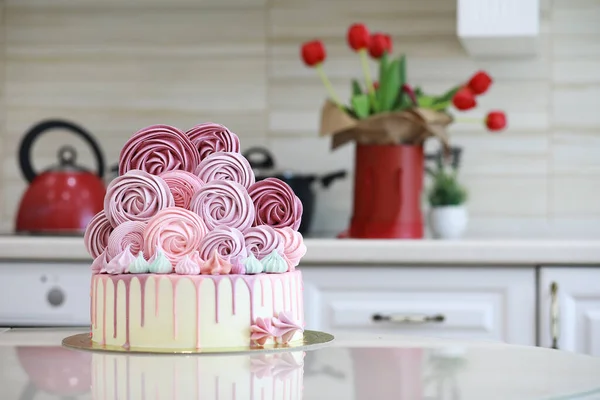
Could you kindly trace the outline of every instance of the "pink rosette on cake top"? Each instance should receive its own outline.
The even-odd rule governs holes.
[[[230,181],[213,181],[204,185],[191,200],[190,209],[202,217],[208,229],[211,230],[222,225],[228,226],[243,231],[251,226],[255,216],[255,212],[252,201],[245,188],[238,183]]]
[[[165,208],[174,206],[174,200],[172,195],[166,182],[158,176],[152,175],[147,172],[139,170],[132,170],[112,180],[108,186],[106,195],[104,201],[104,206],[107,217],[114,228],[118,225],[127,221],[133,221],[146,222],[151,218],[159,211]]]
[[[211,154],[218,152],[240,152],[240,142],[238,136],[222,125],[210,122],[197,125],[185,132],[198,151],[201,161]]]
[[[203,182],[210,182],[214,180],[225,180],[237,182],[247,189],[255,183],[255,178],[254,173],[247,159],[242,154],[231,152],[217,152],[209,155],[201,161],[196,171],[196,173]]]
[[[202,186],[205,183],[196,175],[186,171],[177,170],[173,170],[162,173],[160,176],[167,184],[173,196],[175,206],[188,209],[193,196]]]
[[[223,260],[230,263],[235,271],[240,271],[243,267],[243,261],[247,255],[244,238],[244,234],[235,228],[224,226],[219,226],[206,234],[200,246],[199,254],[201,259],[208,260],[215,251]]]
[[[275,228],[275,230],[281,239],[283,246],[283,255],[289,267],[288,271],[293,271],[299,263],[301,259],[306,253],[307,249],[304,243],[302,234],[288,227],[283,228]]]
[[[123,175],[130,170],[139,169],[155,175],[172,170],[183,170],[193,173],[200,162],[198,151],[186,134],[177,128],[166,125],[152,125],[137,132],[126,142],[121,151],[119,161],[119,174]]]
[[[266,225],[260,225],[247,229],[244,233],[245,244],[248,252],[253,254],[259,260],[261,260],[275,250],[283,255],[283,244],[281,240],[281,236],[270,226]]]
[[[277,178],[267,178],[257,182],[248,190],[252,199],[256,210],[255,221],[255,225],[269,225],[275,228],[279,228],[290,227],[295,230],[299,229],[303,209],[302,204],[289,185]]]
[[[207,228],[201,218],[193,212],[179,207],[169,207],[158,212],[148,223],[144,232],[144,255],[148,259],[155,255],[157,249],[161,249],[163,254],[171,263],[174,266],[186,256],[193,257],[194,253],[198,250],[203,239],[207,232]]]
[[[89,254],[95,259],[104,252],[108,244],[109,236],[112,232],[113,228],[104,211],[101,211],[94,216],[87,225],[84,236],[84,243]]]
[[[127,248],[135,255],[139,254],[139,252],[143,250],[143,235],[146,225],[144,222],[136,221],[126,221],[116,227],[109,236],[107,250],[107,254],[111,259],[115,257]]]

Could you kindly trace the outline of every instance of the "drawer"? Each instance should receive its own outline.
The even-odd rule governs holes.
[[[533,268],[351,268],[334,267],[322,268],[305,268],[303,269],[305,293],[305,314],[308,328],[326,331],[333,333],[348,332],[393,333],[450,338],[503,341],[518,344],[535,345],[535,317],[536,313],[535,282],[535,272]]]
[[[0,262],[0,326],[87,326],[90,322],[90,287],[91,273],[89,264],[77,263],[34,263]]]

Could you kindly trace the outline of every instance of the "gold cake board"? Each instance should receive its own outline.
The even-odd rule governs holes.
[[[303,334],[303,340],[299,340],[286,344],[275,344],[260,346],[255,346],[224,348],[216,348],[196,349],[192,350],[139,348],[131,347],[127,349],[121,346],[103,345],[92,342],[89,333],[83,333],[67,337],[62,341],[62,345],[68,348],[91,351],[123,353],[150,354],[210,354],[214,355],[219,354],[251,354],[263,352],[268,353],[290,351],[296,351],[311,350],[323,347],[334,340],[334,336],[330,334],[318,331],[305,330]]]

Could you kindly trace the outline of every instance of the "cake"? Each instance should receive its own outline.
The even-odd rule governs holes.
[[[103,210],[92,218],[85,232],[85,246],[93,258],[91,288],[91,339],[96,345],[148,349],[191,350],[258,347],[269,345],[283,345],[302,340],[304,325],[302,274],[296,268],[306,251],[302,236],[298,231],[302,214],[302,203],[287,184],[275,177],[257,181],[248,161],[241,155],[239,137],[224,126],[206,122],[186,131],[167,125],[154,125],[138,131],[125,143],[119,157],[119,176],[108,184]]]

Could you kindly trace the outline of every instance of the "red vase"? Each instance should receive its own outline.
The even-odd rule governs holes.
[[[422,146],[400,145],[368,145],[356,144],[353,214],[349,231],[349,236],[353,238],[398,238],[415,239],[422,238],[424,234],[423,218],[421,208],[421,195],[423,187],[424,173],[424,154]]]

